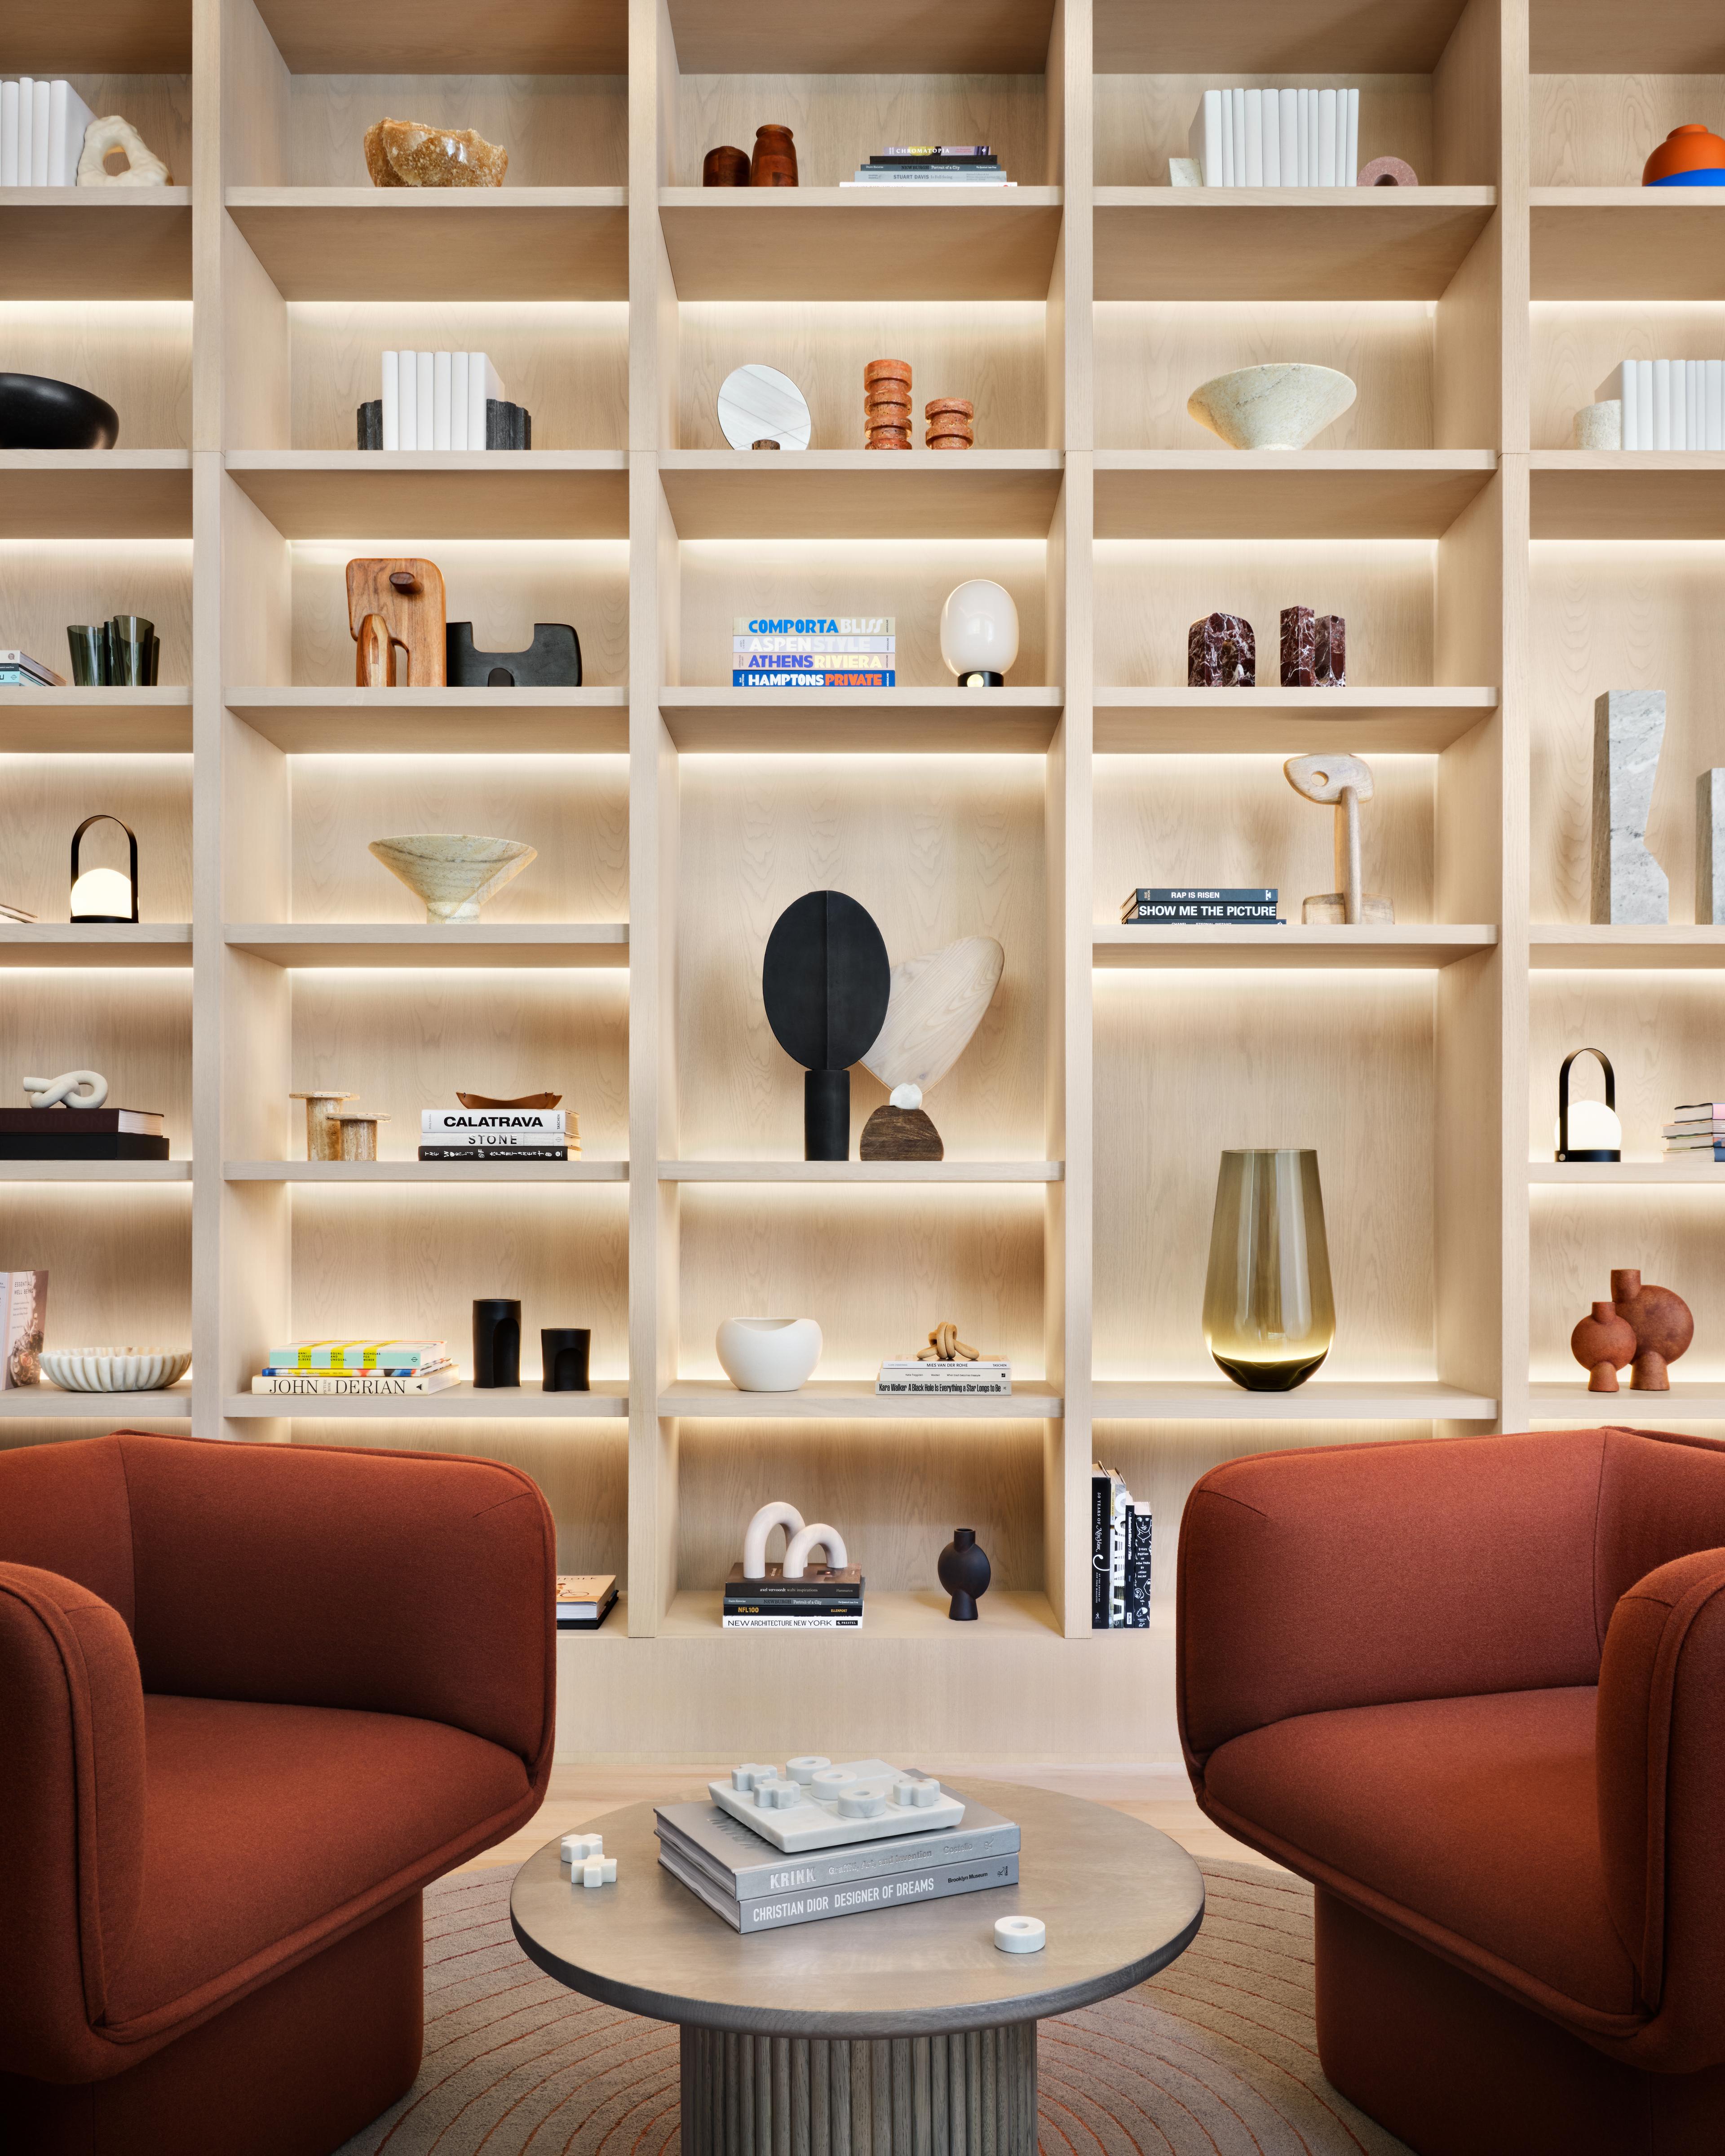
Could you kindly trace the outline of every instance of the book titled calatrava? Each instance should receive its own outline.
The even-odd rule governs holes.
[[[734,617],[732,686],[751,688],[887,688],[896,686],[896,622],[894,617],[828,617],[819,615]]]

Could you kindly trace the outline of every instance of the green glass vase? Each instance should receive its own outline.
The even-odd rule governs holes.
[[[1206,1347],[1223,1373],[1249,1391],[1289,1391],[1303,1383],[1322,1365],[1334,1340],[1334,1309],[1318,1164],[1315,1150],[1224,1150],[1221,1157],[1202,1317]]]

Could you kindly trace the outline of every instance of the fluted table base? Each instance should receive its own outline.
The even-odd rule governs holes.
[[[681,2030],[682,2156],[1035,2156],[1037,2109],[1037,2024],[1034,2021],[938,2035],[834,2042],[684,2026]]]

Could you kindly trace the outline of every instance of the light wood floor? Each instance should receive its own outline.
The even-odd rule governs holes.
[[[1281,1870],[1206,1820],[1194,1800],[1184,1773],[1177,1768],[1108,1766],[1068,1768],[999,1766],[953,1770],[950,1779],[961,1793],[967,1778],[1011,1782],[1065,1792],[1110,1804],[1164,1830],[1196,1857],[1243,1861]],[[700,1799],[708,1779],[728,1770],[732,1763],[675,1767],[561,1766],[554,1768],[545,1804],[528,1825],[471,1860],[464,1870],[523,1860],[550,1839],[602,1820],[606,1813],[638,1801],[668,1802]]]

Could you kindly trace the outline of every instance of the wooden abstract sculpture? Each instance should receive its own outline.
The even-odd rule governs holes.
[[[1304,899],[1301,920],[1307,925],[1391,924],[1395,917],[1391,900],[1362,891],[1359,805],[1373,796],[1372,772],[1362,759],[1346,753],[1333,756],[1313,755],[1289,759],[1283,767],[1290,785],[1306,800],[1335,808],[1335,860],[1338,891]]]
[[[1693,1341],[1694,1321],[1687,1305],[1675,1291],[1651,1283],[1644,1286],[1639,1269],[1613,1270],[1610,1277],[1613,1308],[1634,1332],[1635,1343],[1631,1389],[1669,1391],[1667,1365],[1685,1353]]]
[[[969,1362],[979,1360],[979,1351],[957,1339],[956,1323],[943,1320],[928,1333],[928,1347],[918,1352],[918,1361]]]
[[[442,687],[446,685],[446,623],[444,584],[435,564],[418,558],[362,557],[349,561],[346,570],[350,630],[357,643],[356,682],[362,687]]]
[[[1001,945],[988,937],[963,938],[937,952],[902,963],[892,968],[887,1012],[877,1037],[862,1060],[865,1067],[891,1091],[890,1104],[871,1113],[861,1135],[859,1155],[864,1159],[940,1160],[944,1152],[939,1133],[922,1107],[922,1094],[947,1073],[973,1038],[997,991],[1005,958]]]

